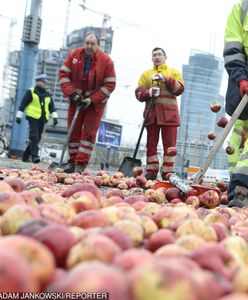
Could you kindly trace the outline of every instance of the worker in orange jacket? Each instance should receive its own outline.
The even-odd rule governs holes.
[[[145,117],[150,100],[154,97],[155,101],[151,108],[149,116],[146,122],[147,138],[147,161],[145,178],[153,180],[156,179],[159,171],[159,162],[157,152],[160,130],[162,135],[163,149],[164,154],[161,172],[162,178],[166,180],[166,174],[173,172],[173,169],[175,157],[167,153],[167,148],[176,146],[177,132],[177,128],[180,124],[178,106],[176,97],[183,93],[184,89],[184,84],[181,73],[177,70],[169,67],[166,64],[167,57],[165,51],[161,48],[157,47],[152,50],[152,61],[154,65],[153,68],[144,72],[139,79],[138,86],[135,91],[136,97],[140,102],[146,102],[144,114]]]
[[[69,98],[68,121],[68,127],[70,126],[77,106],[83,107],[80,112],[76,122],[68,144],[69,156],[69,161],[64,171],[68,173],[77,172],[82,173],[86,167],[90,159],[96,139],[96,135],[100,124],[105,106],[110,95],[114,91],[116,84],[116,76],[113,62],[110,57],[99,49],[100,41],[98,36],[94,33],[90,33],[85,36],[84,46],[81,48],[77,48],[71,51],[59,71],[60,87],[65,96]]]

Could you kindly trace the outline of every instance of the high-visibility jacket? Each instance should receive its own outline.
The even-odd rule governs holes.
[[[94,105],[96,112],[102,112],[110,95],[115,88],[116,84],[116,76],[113,62],[109,56],[105,53],[98,49],[92,59],[92,61],[88,76],[87,77],[87,86],[85,89],[85,84],[83,80],[84,74],[84,64],[85,48],[76,48],[70,52],[59,71],[59,80],[61,89],[65,96],[69,96],[74,93],[78,93],[85,97],[90,97],[91,101]]]
[[[42,110],[40,100],[38,95],[34,92],[34,88],[31,88],[30,90],[32,94],[32,101],[27,105],[25,109],[25,113],[27,117],[31,117],[35,119],[40,119],[42,115]],[[46,120],[48,120],[50,115],[49,106],[49,105],[51,101],[51,97],[47,96],[44,99],[44,106],[45,116]]]
[[[168,87],[165,83],[159,82],[160,92],[160,96],[156,98],[155,104],[151,108],[149,116],[145,125],[149,125],[155,122],[159,125],[176,126],[180,126],[180,121],[177,100],[176,96],[179,96],[184,90],[184,84],[181,73],[177,70],[169,67],[165,64],[162,64],[156,67],[155,66],[151,69],[144,72],[141,76],[138,83],[138,87],[135,91],[136,97],[140,102],[146,101],[144,115],[145,117],[149,103],[149,89],[154,86],[157,86],[158,82],[152,81],[152,75],[158,73],[170,78],[175,79],[173,85],[173,86]]]
[[[225,67],[227,71],[229,76],[228,87],[226,95],[226,112],[230,115],[232,115],[237,106],[241,99],[239,88],[239,80],[248,80],[248,67],[247,63],[248,55],[248,13],[247,15],[248,7],[248,0],[242,0],[235,4],[234,5],[232,10],[228,17],[226,24],[224,40],[225,44],[224,51],[224,59]],[[245,121],[248,117],[248,104],[241,114],[239,118]]]
[[[230,115],[232,115],[241,99],[239,87],[239,82],[242,80],[248,80],[248,67],[247,63],[248,55],[248,0],[242,0],[232,6],[234,7],[228,17],[226,25],[225,34],[224,60],[226,69],[229,76],[228,87],[226,95],[226,112]],[[242,190],[245,197],[248,197],[248,141],[246,140],[243,150],[233,170],[228,190],[228,198],[230,200],[238,194],[240,189]],[[248,104],[241,114],[239,119],[244,120],[243,127],[247,139],[248,119]],[[238,151],[238,146],[236,142],[235,151]]]
[[[239,120],[238,119],[235,123],[231,137],[230,136],[229,146],[234,147],[235,151],[232,155],[228,155],[228,164],[230,176],[232,174],[240,158],[240,156],[244,149],[244,145],[246,141],[246,132],[248,132],[248,127],[244,127],[247,126],[247,121]]]

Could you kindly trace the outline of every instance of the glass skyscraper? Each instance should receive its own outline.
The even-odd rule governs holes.
[[[220,117],[225,115],[224,108],[224,97],[219,94],[224,68],[223,60],[211,54],[196,50],[192,50],[190,55],[188,64],[183,66],[183,70],[182,71],[185,84],[185,90],[181,97],[180,110],[180,114],[181,124],[178,131],[177,145],[178,151],[178,164],[182,169],[186,162],[191,165],[200,166],[202,165],[212,147],[214,142],[209,140],[207,136],[209,131],[214,131],[217,135],[221,133],[221,129],[216,132],[216,122]],[[213,113],[210,109],[211,102],[221,102],[222,110],[218,113]],[[222,163],[215,167],[221,168]],[[224,161],[226,161],[228,157],[224,157]]]

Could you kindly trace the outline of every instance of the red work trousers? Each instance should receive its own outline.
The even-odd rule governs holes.
[[[159,140],[159,135],[161,130],[164,156],[163,154],[163,164],[161,170],[161,174],[163,178],[167,173],[172,172],[174,164],[174,158],[166,156],[167,148],[176,146],[177,132],[177,126],[171,126],[159,125],[153,122],[153,124],[146,126],[147,134],[147,161],[146,172],[157,176],[159,169],[159,162],[157,154],[157,148]]]
[[[96,136],[100,123],[102,116],[102,112],[96,112],[93,105],[84,110],[81,110],[76,121],[76,122],[68,143],[69,157],[70,161],[80,163],[84,165],[87,165],[91,157],[92,152],[95,144]],[[74,105],[70,105],[68,113],[68,129],[72,121],[76,108]]]

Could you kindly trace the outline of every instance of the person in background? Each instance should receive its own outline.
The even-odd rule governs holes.
[[[178,70],[170,68],[166,63],[167,57],[165,52],[161,47],[157,47],[152,50],[152,56],[153,68],[144,72],[139,79],[138,86],[135,91],[136,98],[141,102],[146,102],[144,116],[146,115],[149,103],[154,99],[155,101],[151,108],[149,116],[146,122],[147,138],[147,147],[146,170],[145,177],[152,180],[156,179],[159,171],[159,161],[157,152],[160,130],[162,135],[163,149],[164,154],[161,172],[162,179],[166,181],[166,174],[173,172],[175,156],[170,156],[167,152],[168,147],[176,147],[177,131],[177,127],[179,126],[180,122],[177,99],[176,97],[182,94],[184,90],[184,84],[181,73]]]
[[[96,138],[96,136],[102,117],[104,109],[110,95],[114,90],[116,85],[116,76],[113,62],[109,56],[99,49],[100,43],[99,37],[93,33],[88,33],[85,38],[83,47],[74,49],[70,52],[59,72],[60,87],[63,93],[69,99],[68,120],[68,128],[71,123],[76,110],[77,106],[82,107],[78,117],[73,131],[70,137],[68,145],[69,155],[69,161],[65,167],[64,171],[68,173],[76,172],[83,173],[91,157]]]
[[[228,74],[228,85],[226,95],[226,102],[225,109],[228,115],[232,115],[237,107],[243,96],[248,93],[248,67],[247,63],[248,53],[248,37],[246,29],[248,25],[247,11],[248,7],[246,0],[242,0],[234,4],[232,10],[227,19],[224,37],[224,52],[223,52],[225,68]],[[238,207],[248,206],[248,144],[247,140],[244,145],[244,148],[233,170],[227,194],[229,201],[228,206],[231,207],[235,206]],[[243,120],[243,129],[245,130],[245,134],[247,137],[248,121],[248,104],[239,116],[239,120]]]
[[[17,112],[16,117],[16,122],[20,125],[24,112],[24,111],[29,124],[29,142],[24,152],[22,157],[22,161],[29,162],[31,157],[33,163],[39,163],[40,159],[38,155],[39,148],[39,144],[44,128],[45,124],[48,122],[50,113],[53,119],[53,126],[57,125],[58,121],[58,115],[55,107],[54,102],[50,94],[46,88],[48,80],[46,74],[41,74],[35,78],[36,83],[35,86],[27,90],[23,98],[20,106]]]

